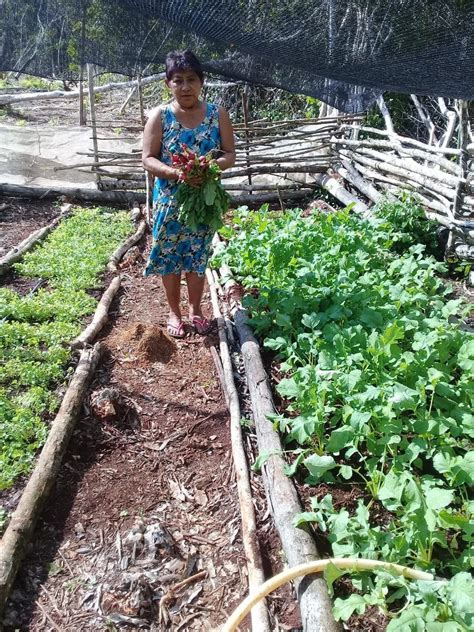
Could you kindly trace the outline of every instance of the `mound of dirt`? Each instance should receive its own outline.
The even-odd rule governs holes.
[[[140,357],[148,362],[160,362],[165,364],[170,361],[177,347],[175,342],[160,326],[140,323],[134,323],[126,328],[122,334],[121,339],[123,343],[137,343],[136,350]]]

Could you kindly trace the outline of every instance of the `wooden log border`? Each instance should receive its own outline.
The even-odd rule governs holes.
[[[135,233],[132,235],[118,247],[111,257],[107,266],[107,270],[110,272],[117,272],[117,267],[121,259],[128,250],[133,246],[140,241],[140,239],[144,236],[146,229],[146,221],[142,220],[139,225]]]
[[[3,610],[10,590],[21,562],[25,554],[44,503],[58,474],[62,460],[77,420],[85,393],[94,373],[101,355],[102,348],[99,342],[92,348],[82,352],[76,369],[51,428],[32,474],[7,527],[0,544],[0,614]]]
[[[261,555],[257,534],[257,527],[247,462],[242,436],[241,425],[241,413],[239,399],[233,376],[233,368],[227,340],[226,327],[220,310],[216,287],[211,271],[207,269],[206,274],[210,290],[214,316],[218,325],[220,356],[216,360],[221,364],[217,366],[230,415],[230,429],[233,461],[236,477],[237,489],[241,513],[242,539],[247,562],[249,591],[251,591],[261,586],[265,580]],[[251,610],[252,629],[256,632],[270,632],[270,626],[267,609],[264,600]]]
[[[282,455],[282,447],[280,439],[267,415],[275,411],[268,378],[262,363],[259,346],[248,325],[246,313],[240,308],[234,311],[234,320],[240,340],[256,429],[258,445],[260,454],[266,453],[271,455],[262,467],[262,476],[267,497],[275,525],[278,531],[286,559],[290,567],[321,558],[310,533],[293,525],[293,518],[303,511],[299,501],[295,487],[284,471],[285,461]],[[316,631],[337,632],[340,628],[333,618],[331,602],[325,580],[314,576],[309,576],[303,580],[295,580],[295,586],[299,603],[304,630],[308,632]]]
[[[56,218],[48,225],[34,231],[12,249],[0,259],[0,276],[6,273],[11,267],[15,263],[21,259],[24,254],[30,250],[45,238],[66,216],[66,214],[62,214]]]
[[[240,342],[255,423],[259,452],[271,455],[262,467],[262,477],[268,502],[281,542],[286,561],[290,567],[320,559],[316,545],[310,533],[293,525],[293,517],[303,511],[293,482],[285,473],[284,468],[286,463],[282,455],[282,446],[280,438],[267,416],[275,411],[269,380],[262,361],[259,346],[248,324],[248,318],[233,290],[235,286],[231,270],[227,266],[223,266],[220,271],[222,282],[231,303],[230,308]],[[332,606],[325,580],[312,575],[294,582],[305,632],[340,632],[340,626],[336,623],[332,614]],[[215,238],[213,244],[219,243],[219,239]]]
[[[108,311],[113,300],[121,285],[121,276],[117,275],[111,282],[108,288],[102,296],[97,306],[95,313],[91,322],[83,331],[83,332],[72,341],[71,346],[74,349],[82,349],[93,341],[104,326],[108,321]]]

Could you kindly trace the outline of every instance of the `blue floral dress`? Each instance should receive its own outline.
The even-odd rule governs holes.
[[[199,226],[196,232],[177,221],[178,209],[175,198],[178,182],[157,178],[154,185],[153,196],[154,223],[153,228],[153,242],[144,275],[158,274],[163,275],[184,272],[195,272],[201,276],[205,274],[213,234],[205,224]],[[199,155],[204,155],[215,149],[219,149],[221,144],[218,106],[208,103],[204,120],[200,125],[192,129],[185,128],[176,118],[170,105],[161,111],[162,127],[162,145],[159,160],[168,165],[172,165],[172,155],[182,152],[184,146]]]

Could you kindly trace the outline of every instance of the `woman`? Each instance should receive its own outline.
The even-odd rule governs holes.
[[[153,243],[144,275],[161,274],[169,306],[168,334],[181,339],[185,334],[180,305],[181,273],[185,272],[188,291],[190,321],[198,333],[204,335],[210,331],[211,325],[202,312],[201,303],[205,278],[205,272],[211,245],[212,234],[205,224],[195,232],[177,221],[178,208],[174,197],[178,186],[179,169],[172,166],[172,154],[180,154],[185,146],[200,156],[215,152],[217,165],[223,170],[233,166],[235,162],[235,151],[232,125],[228,114],[224,109],[200,99],[204,78],[199,61],[191,51],[169,53],[166,59],[166,83],[174,98],[169,105],[162,105],[152,110],[144,130],[142,161],[144,168],[157,177],[153,193],[153,205],[155,216],[153,230]],[[190,186],[201,186],[201,179],[195,176],[185,180]]]

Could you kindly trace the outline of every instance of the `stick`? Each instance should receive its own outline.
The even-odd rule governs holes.
[[[23,255],[34,247],[48,235],[59,223],[66,215],[61,215],[53,220],[50,224],[31,233],[21,242],[0,259],[0,276],[4,274],[13,264],[21,259]]]
[[[247,176],[249,172],[254,175],[263,174],[288,173],[324,173],[329,166],[329,161],[326,161],[325,164],[302,165],[288,166],[277,164],[273,166],[256,166],[249,169],[245,169],[227,170],[222,173],[222,178],[226,179],[234,177]]]
[[[253,590],[260,586],[264,581],[263,565],[257,535],[257,527],[246,458],[243,442],[240,422],[241,414],[238,395],[233,376],[233,369],[227,341],[225,323],[219,308],[218,297],[212,273],[207,269],[206,274],[210,290],[214,316],[217,320],[218,326],[223,375],[224,379],[222,386],[227,395],[226,400],[230,414],[232,453],[242,519],[242,538],[246,555],[249,580],[249,589]],[[256,632],[270,632],[268,614],[264,603],[260,602],[252,611],[252,629]]]
[[[111,257],[107,266],[108,271],[113,272],[117,271],[117,266],[119,262],[125,253],[142,238],[145,233],[146,227],[146,221],[142,220],[139,225],[135,233],[128,238],[125,242],[118,247]]]
[[[74,349],[81,349],[86,345],[91,343],[95,338],[108,320],[108,312],[113,299],[115,296],[121,284],[121,278],[119,274],[111,282],[108,288],[102,296],[97,307],[91,323],[85,328],[83,332],[72,341],[71,346]]]
[[[386,130],[369,127],[361,127],[356,129],[360,132],[367,132],[378,135],[387,136],[399,142],[403,142],[410,145],[432,152],[448,155],[459,155],[460,151],[456,149],[430,146],[420,141],[415,140],[408,137],[401,136],[397,134],[392,134]],[[354,129],[352,125],[342,124],[341,129]]]
[[[2,612],[11,587],[32,535],[44,503],[55,480],[81,408],[83,398],[101,355],[101,346],[97,343],[93,348],[82,352],[78,365],[64,397],[59,410],[52,424],[46,441],[32,474],[8,525],[0,544],[0,612]]]
[[[332,138],[331,141],[333,145],[350,148],[357,148],[362,147],[380,149],[389,149],[408,156],[422,159],[438,165],[454,175],[459,175],[459,168],[456,164],[445,158],[435,153],[428,151],[432,148],[426,145],[426,150],[410,147],[405,147],[400,143],[391,141],[367,139],[359,140]]]

